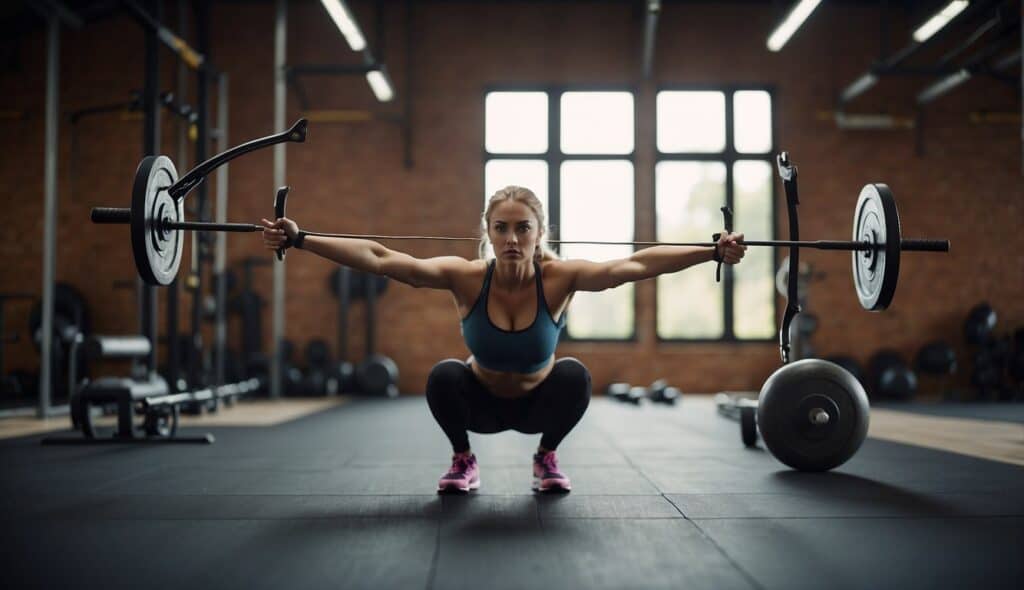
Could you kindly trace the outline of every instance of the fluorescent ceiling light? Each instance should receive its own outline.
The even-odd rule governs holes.
[[[382,102],[389,102],[394,96],[394,92],[386,75],[380,70],[372,70],[366,73],[366,78],[373,92],[378,100]]]
[[[768,39],[767,44],[768,49],[772,51],[779,51],[799,28],[807,18],[819,4],[821,0],[802,0],[789,14],[785,19],[773,32]]]
[[[971,72],[965,68],[960,70],[941,79],[930,86],[917,95],[917,101],[920,105],[931,101],[945,93],[962,84],[971,78]]]
[[[847,87],[841,94],[841,98],[844,102],[849,101],[871,88],[878,82],[878,77],[870,72],[863,75]]]
[[[912,33],[914,40],[918,42],[923,42],[945,26],[956,16],[968,6],[969,2],[966,0],[953,0]]]
[[[343,35],[353,51],[362,51],[366,46],[366,42],[358,26],[344,2],[341,0],[321,0],[321,2]]]

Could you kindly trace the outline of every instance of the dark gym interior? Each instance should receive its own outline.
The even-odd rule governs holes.
[[[25,0],[0,6],[0,186],[12,222],[0,248],[0,514],[5,588],[843,588],[1019,588],[1024,577],[1024,316],[1024,70],[1021,57],[1024,4],[1017,0]]]

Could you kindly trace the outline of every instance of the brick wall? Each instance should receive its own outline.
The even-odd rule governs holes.
[[[1024,324],[1024,239],[1015,230],[1024,219],[1019,125],[970,125],[966,114],[973,110],[1020,111],[1015,90],[990,80],[974,80],[928,107],[923,156],[916,155],[913,131],[841,131],[815,114],[831,108],[837,92],[864,71],[879,52],[876,7],[824,4],[781,54],[768,54],[763,41],[780,16],[779,6],[667,4],[658,25],[657,83],[766,84],[776,88],[778,144],[800,165],[802,235],[809,237],[847,237],[857,192],[866,182],[887,182],[898,197],[905,236],[949,237],[954,247],[948,255],[906,255],[893,308],[881,315],[862,312],[853,293],[848,256],[808,250],[803,257],[828,276],[812,286],[810,305],[821,319],[814,341],[819,354],[847,353],[864,361],[881,346],[899,349],[908,357],[927,341],[941,337],[955,343],[963,363],[962,320],[972,304],[986,299],[999,311],[1001,332]],[[653,226],[653,85],[638,84],[642,24],[633,3],[430,3],[417,6],[413,80],[413,169],[403,168],[401,130],[388,122],[312,125],[307,144],[288,147],[289,214],[301,224],[330,231],[468,235],[477,225],[482,191],[483,87],[494,83],[638,85],[637,237],[650,239]],[[61,126],[58,279],[78,285],[90,302],[96,332],[135,330],[133,293],[111,289],[111,281],[134,277],[126,228],[94,226],[86,222],[91,205],[126,206],[131,179],[141,152],[141,122],[112,114],[78,124],[73,152],[70,125]],[[41,291],[44,41],[41,31],[16,40],[22,72],[5,71],[0,79],[3,109],[24,109],[28,118],[0,121],[0,185],[14,229],[0,245],[2,289]],[[578,356],[591,367],[597,389],[616,379],[644,384],[662,375],[685,391],[756,388],[778,364],[776,345],[664,344],[654,338],[654,282],[644,282],[638,288],[638,342],[629,344],[562,343],[558,354]],[[230,75],[231,143],[273,132],[273,3],[214,5],[212,59]],[[62,35],[61,109],[65,111],[120,100],[142,83],[142,34],[132,21],[119,16]],[[431,366],[443,357],[466,357],[450,295],[393,284],[380,301],[379,349],[400,364],[402,392],[420,392]],[[287,335],[301,348],[310,337],[335,341],[335,305],[325,286],[331,265],[302,252],[288,257]],[[289,62],[336,63],[352,55],[316,2],[293,2],[289,19]],[[229,219],[254,222],[269,214],[273,191],[272,150],[263,150],[231,163]],[[378,106],[362,78],[311,79],[307,85],[313,108],[368,108],[395,113],[400,105]],[[910,116],[918,80],[886,80],[850,107]],[[386,60],[400,96],[406,93],[401,4],[388,11]],[[475,255],[472,244],[416,243],[401,247],[420,257],[448,254]],[[257,235],[230,235],[228,260],[262,254]],[[10,348],[8,367],[39,365],[33,349],[23,342]],[[351,355],[362,357],[361,304],[352,314]],[[9,329],[27,328],[27,305],[8,309]],[[174,123],[165,119],[163,153],[176,154]],[[165,88],[174,88],[174,66],[164,51]],[[370,3],[356,3],[361,23],[373,23]],[[271,271],[263,269],[259,291],[271,299]],[[289,123],[299,116],[295,95],[289,95]],[[785,203],[779,198],[780,231],[785,231]],[[893,27],[894,48],[907,33]],[[269,347],[270,308],[263,325]],[[187,328],[188,307],[182,307],[183,329]]]

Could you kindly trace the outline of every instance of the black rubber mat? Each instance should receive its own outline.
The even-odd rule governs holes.
[[[881,588],[963,589],[968,588],[1019,588],[1024,571],[1020,556],[1024,541],[1024,518],[937,519],[847,518],[842,519],[808,518],[740,520],[734,519],[698,520],[692,521],[762,587],[799,589],[838,588],[846,589]]]
[[[481,464],[482,490],[465,496],[437,496],[434,487],[451,454],[422,397],[394,400],[361,400],[272,428],[214,428],[215,445],[43,447],[37,437],[0,441],[0,538],[5,587],[130,588],[552,588],[913,588],[1020,587],[1024,546],[1024,467],[871,439],[852,460],[830,473],[806,474],[789,471],[766,452],[741,446],[737,424],[716,416],[711,401],[689,398],[677,407],[623,405],[596,398],[583,421],[559,449],[560,462],[574,482],[570,495],[536,496],[530,491],[531,459],[538,437],[509,433],[470,437]]]

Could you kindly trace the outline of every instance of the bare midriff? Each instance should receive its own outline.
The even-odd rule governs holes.
[[[530,374],[493,371],[480,366],[471,356],[467,361],[478,380],[493,394],[498,397],[509,398],[515,398],[524,396],[542,382],[551,373],[555,358],[553,354],[548,363],[541,369]]]

